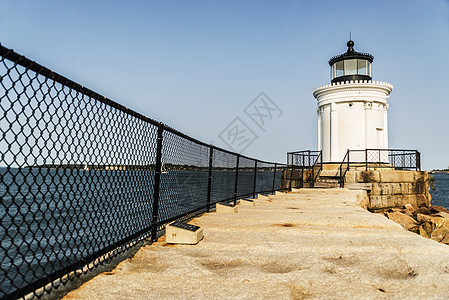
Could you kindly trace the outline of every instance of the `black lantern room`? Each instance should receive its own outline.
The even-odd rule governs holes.
[[[346,52],[337,56],[332,57],[329,61],[329,64],[331,68],[331,81],[332,83],[348,81],[355,80],[372,80],[372,73],[371,66],[374,58],[371,54],[367,53],[361,53],[354,51],[354,43],[351,39],[347,43],[348,48]]]

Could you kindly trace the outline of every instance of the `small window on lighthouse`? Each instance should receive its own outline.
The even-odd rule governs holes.
[[[343,76],[344,74],[344,65],[343,61],[342,61],[335,63],[336,75],[336,77]]]
[[[357,60],[357,64],[358,72],[356,72],[360,75],[368,75],[367,62],[366,60],[359,59]]]
[[[355,59],[344,60],[345,68],[345,75],[353,75],[357,74],[357,60]]]
[[[350,109],[351,108],[353,107],[353,103],[349,103],[348,105]]]

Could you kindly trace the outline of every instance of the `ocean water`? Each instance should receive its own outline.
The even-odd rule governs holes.
[[[153,195],[154,171],[144,170],[94,170],[90,171],[54,169],[15,169],[0,168],[0,299],[30,283],[38,281],[92,255],[101,250],[121,242],[124,238],[147,231],[151,225]],[[159,220],[163,221],[202,207],[206,204],[208,177],[208,171],[169,171],[161,175],[159,207]],[[211,203],[234,197],[235,171],[214,171],[212,180]],[[241,171],[238,180],[238,194],[251,194],[254,183],[254,172]],[[274,172],[263,171],[257,173],[256,190],[261,191],[272,190]],[[277,172],[275,187],[279,189],[281,173]]]
[[[430,191],[432,198],[432,205],[437,205],[442,206],[448,209],[449,209],[449,174],[445,173],[436,173],[432,175],[434,177],[436,190],[434,191],[430,190]]]

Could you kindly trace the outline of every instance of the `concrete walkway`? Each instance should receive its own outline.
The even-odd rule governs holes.
[[[319,190],[303,189],[298,193],[270,196],[270,200],[258,200],[255,207],[240,206],[238,214],[206,214],[189,222],[203,227],[205,237],[199,244],[191,246],[183,245],[168,245],[162,240],[139,250],[134,257],[121,263],[111,272],[101,274],[66,296],[65,299],[290,299],[316,298],[321,299],[359,299],[363,298],[396,299],[424,298],[445,299],[449,298],[449,247],[404,230],[397,224],[378,214],[372,214],[358,206],[360,191],[350,191],[343,189]]]

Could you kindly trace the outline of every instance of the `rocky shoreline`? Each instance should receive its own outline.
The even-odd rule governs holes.
[[[441,206],[432,205],[430,206],[422,206],[418,208],[413,207],[411,204],[407,204],[401,208],[392,208],[373,211],[373,212],[382,214],[391,220],[401,225],[404,229],[418,234],[422,236],[444,244],[449,245],[449,210]]]

